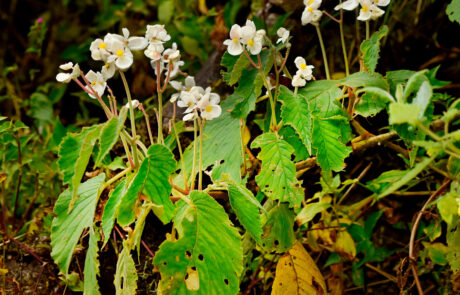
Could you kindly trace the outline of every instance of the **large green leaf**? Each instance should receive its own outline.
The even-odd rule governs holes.
[[[133,259],[130,253],[130,247],[124,242],[123,249],[118,258],[114,282],[117,295],[135,295],[137,287],[137,281],[138,277]]]
[[[122,108],[119,117],[114,117],[110,120],[105,123],[101,131],[99,143],[99,152],[95,160],[95,165],[96,167],[100,166],[103,159],[110,151],[116,143],[118,139],[120,133],[124,125],[127,115],[127,108]]]
[[[58,164],[60,169],[63,174],[63,183],[68,184],[72,195],[72,199],[69,209],[72,209],[74,203],[77,196],[77,189],[83,176],[92,153],[95,144],[99,136],[103,124],[90,127],[84,127],[80,134],[70,134],[65,137],[61,143],[59,150],[59,157]]]
[[[69,188],[59,196],[54,209],[56,216],[52,221],[51,240],[52,251],[51,254],[55,262],[59,267],[60,271],[67,275],[70,262],[76,245],[84,229],[92,226],[96,205],[101,192],[99,188],[104,184],[105,174],[103,173],[95,177],[90,179],[79,186],[77,192],[79,196],[74,205],[74,209],[68,215],[68,208],[72,199],[72,193]]]
[[[305,160],[310,156],[307,149],[298,135],[295,131],[291,126],[285,125],[278,132],[286,142],[288,142],[294,149],[294,153],[295,157],[294,161],[296,162],[300,161]]]
[[[344,145],[341,141],[342,128],[345,126],[349,128],[348,121],[346,118],[339,116],[325,119],[319,118],[314,118],[313,129],[313,148],[317,150],[317,161],[323,170],[328,171],[332,170],[337,172],[343,170],[345,158],[351,153],[352,149]]]
[[[281,116],[282,116],[284,124],[292,126],[297,133],[307,149],[309,154],[313,153],[312,152],[312,116],[309,105],[304,97],[299,95],[294,96],[293,92],[292,92],[287,88],[283,86],[280,88],[279,99],[283,103]]]
[[[388,91],[389,86],[387,82],[380,74],[376,73],[372,74],[368,72],[359,72],[352,74],[342,80],[338,80],[339,84],[347,86],[352,88],[363,87],[377,87]]]
[[[369,71],[370,73],[374,73],[376,68],[379,56],[380,48],[380,40],[387,35],[388,31],[388,27],[384,24],[377,32],[373,33],[371,37],[367,40],[363,41],[360,48],[361,52],[363,55],[363,61],[365,66]]]
[[[383,96],[377,95],[373,95],[368,92],[367,93],[363,95],[358,103],[355,107],[355,110],[361,115],[365,117],[372,116],[376,115],[376,114],[385,109],[388,101],[388,99]]]
[[[100,236],[97,230],[98,229],[90,228],[90,235],[87,254],[86,254],[84,270],[84,295],[100,295],[99,288],[97,277],[99,274],[99,266],[100,266],[98,258],[98,252],[99,248],[97,244],[100,239]]]
[[[268,214],[268,218],[266,223],[263,228],[262,243],[262,247],[266,250],[271,251],[275,251],[279,253],[283,253],[290,249],[296,240],[293,228],[295,216],[286,203],[280,203],[270,210]]]
[[[239,182],[241,178],[241,166],[243,162],[241,147],[241,143],[240,120],[232,117],[228,110],[232,109],[235,103],[235,97],[228,97],[230,98],[222,102],[222,115],[219,117],[210,121],[207,121],[203,129],[203,139],[202,150],[204,155],[202,165],[204,169],[213,165],[212,174],[213,180],[221,180],[223,172],[229,174],[232,179]],[[186,150],[184,154],[184,159],[186,167],[186,174],[190,176],[193,160],[193,149],[194,141]],[[199,157],[198,153],[199,140],[197,140],[196,171],[197,172],[199,167],[198,162]],[[181,168],[180,163],[177,168]]]
[[[104,208],[102,219],[102,226],[104,237],[104,246],[110,238],[111,231],[112,231],[117,210],[119,206],[122,196],[126,194],[126,177],[120,182],[119,182],[115,189],[110,192],[108,200]]]
[[[273,133],[264,133],[255,139],[250,147],[255,148],[261,148],[261,152],[257,156],[262,162],[261,172],[256,177],[256,181],[262,192],[272,199],[290,203],[290,206],[299,206],[301,201],[304,197],[304,193],[299,181],[296,178],[296,169],[294,164],[291,160],[291,156],[295,150],[286,142]]]
[[[452,22],[456,21],[459,25],[460,23],[460,0],[452,0],[450,4],[448,6],[447,4],[446,13],[448,16],[450,21]]]
[[[229,200],[232,207],[235,211],[235,213],[238,218],[240,222],[251,236],[260,244],[261,240],[262,231],[262,227],[260,217],[260,209],[262,208],[260,204],[251,192],[242,184],[230,183],[228,187]]]
[[[240,236],[232,224],[224,210],[213,198],[201,191],[193,191],[190,195],[191,203],[179,202],[177,214],[174,220],[174,225],[180,238],[174,241],[168,240],[163,243],[156,254],[154,260],[155,265],[160,269],[161,279],[159,286],[159,292],[163,294],[237,294],[239,287],[239,277],[243,269],[243,256]]]
[[[164,224],[168,223],[174,214],[175,207],[169,198],[172,186],[169,182],[170,175],[174,172],[176,165],[173,155],[167,148],[159,144],[155,144],[150,146],[147,152],[147,156],[143,161],[136,175],[130,184],[125,195],[124,195],[118,208],[117,219],[118,223],[123,226],[131,224],[135,219],[136,202],[141,192],[152,202],[158,206],[163,206],[163,214],[156,214]]]

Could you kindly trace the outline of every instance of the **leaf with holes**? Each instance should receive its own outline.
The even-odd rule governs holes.
[[[240,222],[248,232],[259,244],[261,243],[262,227],[260,217],[260,212],[259,210],[263,208],[252,193],[244,185],[235,183],[230,183],[228,187],[229,200],[231,205],[235,212]]]
[[[99,152],[95,160],[95,166],[98,167],[103,163],[101,163],[104,158],[111,150],[118,140],[119,135],[124,125],[127,115],[127,108],[122,108],[119,117],[114,117],[105,123],[101,131],[99,143]]]
[[[371,37],[367,40],[363,41],[360,48],[361,52],[363,56],[363,61],[365,66],[369,71],[370,73],[374,73],[376,68],[379,57],[380,49],[380,40],[388,34],[388,27],[384,24],[377,32],[373,33]]]
[[[272,295],[296,294],[300,295],[321,294],[327,294],[326,284],[322,275],[314,261],[305,249],[301,243],[297,241],[289,251],[289,252],[281,257],[277,264],[275,278],[272,289]]]
[[[292,126],[299,136],[307,149],[309,154],[312,154],[312,116],[309,105],[307,101],[303,96],[299,95],[294,95],[294,93],[285,87],[283,86],[280,88],[279,99],[283,104],[281,110],[282,111],[281,116],[283,119],[284,124]]]
[[[154,144],[148,148],[147,156],[143,161],[136,175],[128,188],[126,193],[122,198],[118,209],[117,220],[120,225],[126,226],[132,223],[135,219],[135,205],[140,193],[142,193],[152,202],[158,206],[163,206],[163,214],[158,216],[163,223],[168,223],[174,214],[175,207],[172,203],[169,197],[171,192],[171,185],[169,182],[170,175],[174,172],[176,165],[173,155],[167,148],[159,144]]]
[[[237,294],[239,289],[239,278],[243,269],[243,255],[240,235],[229,219],[223,208],[209,195],[200,191],[192,191],[190,195],[190,205],[180,200],[174,222],[179,238],[173,241],[168,239],[160,247],[154,258],[155,265],[160,269],[161,279],[159,286],[159,292],[165,294]]]
[[[450,21],[452,22],[456,21],[459,25],[460,23],[460,0],[452,0],[450,4],[446,6],[446,13],[448,16]]]
[[[98,258],[98,252],[99,248],[97,244],[100,239],[100,236],[97,230],[98,229],[90,228],[90,235],[87,254],[86,254],[84,270],[84,295],[100,295],[97,277],[99,275],[99,266],[100,266]]]
[[[60,195],[56,203],[54,210],[56,216],[52,219],[51,242],[52,250],[51,255],[62,273],[68,276],[68,270],[75,247],[84,229],[92,226],[97,202],[100,195],[100,188],[104,185],[105,174],[103,173],[95,177],[90,179],[83,183],[78,188],[77,193],[79,197],[75,202],[73,210],[68,215],[68,208],[72,198],[72,193],[69,188]]]
[[[130,248],[124,243],[123,249],[118,258],[114,282],[116,290],[116,295],[132,295],[136,294],[137,284],[137,280],[138,278],[137,273],[133,259],[130,253]]]
[[[58,162],[59,168],[63,174],[63,184],[68,184],[73,198],[69,204],[71,210],[77,197],[77,190],[85,171],[92,153],[95,144],[99,136],[103,124],[90,127],[86,127],[82,129],[81,133],[77,134],[68,134],[63,140],[60,145],[59,152],[59,158]]]
[[[256,157],[262,161],[262,166],[260,172],[256,177],[256,181],[262,192],[270,198],[274,200],[278,199],[283,202],[289,202],[290,206],[299,206],[301,201],[304,197],[304,193],[299,181],[296,178],[296,169],[294,164],[291,160],[291,156],[295,150],[286,142],[273,133],[264,133],[255,139],[251,146],[253,148],[261,148],[261,152]]]
[[[289,208],[286,203],[282,203],[277,205],[269,211],[267,221],[263,228],[262,242],[262,246],[265,250],[270,251],[275,251],[279,253],[285,252],[292,246],[295,241],[295,236],[293,228],[294,222],[295,217],[293,212]]]

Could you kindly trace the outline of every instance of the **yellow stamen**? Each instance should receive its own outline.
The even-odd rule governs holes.
[[[91,83],[92,86],[96,85],[96,82],[94,81],[92,82]]]
[[[234,38],[233,40],[232,38],[233,43],[238,43],[238,39]]]
[[[188,105],[188,107],[192,107],[194,105],[193,102],[189,102]]]
[[[307,11],[308,9],[308,12],[312,12],[313,10],[313,8],[312,7],[308,7]]]
[[[367,12],[369,9],[369,7],[368,6],[364,6],[361,8],[363,12]]]
[[[310,0],[308,3],[308,5],[312,5],[314,1],[315,0]]]
[[[304,70],[306,69],[306,64],[304,63],[303,62],[300,66],[301,69]]]
[[[254,41],[252,39],[248,41],[248,45],[251,46],[255,45],[254,44]]]
[[[124,51],[122,50],[117,50],[116,53],[116,55],[120,57],[121,56],[123,55]]]
[[[208,105],[205,109],[206,112],[211,112],[213,108],[212,105]]]
[[[107,62],[105,64],[106,69],[107,68],[111,65]]]
[[[103,42],[101,42],[99,46],[99,49],[105,49],[106,48],[106,44]]]

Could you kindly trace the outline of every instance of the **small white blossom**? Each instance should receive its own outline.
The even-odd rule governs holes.
[[[206,93],[197,104],[197,107],[200,109],[202,118],[207,120],[211,120],[215,118],[220,116],[222,112],[221,108],[218,104],[220,100],[220,96],[218,94],[210,92],[210,88],[206,89]]]
[[[256,28],[254,22],[250,20],[247,20],[246,24],[241,30],[241,40],[244,45],[246,45],[246,49],[253,55],[255,55],[259,54],[262,48],[263,42],[263,37],[266,31],[262,30],[256,31]]]
[[[135,109],[139,106],[139,101],[137,100],[133,100],[132,99],[131,104],[134,110]],[[124,106],[127,108],[129,108],[129,102]]]
[[[161,54],[164,50],[163,43],[169,41],[171,38],[165,29],[164,25],[160,25],[147,25],[147,28],[145,37],[149,44],[147,48],[144,52],[146,56],[153,60],[158,60],[161,58]]]
[[[227,51],[228,49],[229,54],[236,56],[236,55],[240,55],[243,51],[243,47],[241,43],[241,30],[242,30],[240,26],[236,24],[234,24],[231,29],[230,32],[230,39],[225,40],[223,43],[224,45],[228,46]]]
[[[112,39],[109,48],[112,54],[106,59],[110,63],[114,62],[118,69],[122,70],[126,70],[127,69],[132,65],[133,61],[133,55],[130,50],[126,47],[124,43],[119,40],[115,39]]]
[[[286,43],[289,37],[290,33],[288,30],[283,27],[281,27],[277,30],[277,34],[279,38],[276,43],[280,43],[280,42],[284,44],[285,43]]]
[[[293,77],[291,84],[292,83],[293,88],[294,87],[302,87],[306,85],[306,80],[301,77],[301,75],[297,74]]]
[[[97,61],[100,60],[106,60],[110,53],[107,49],[107,41],[109,40],[106,40],[107,36],[103,40],[99,38],[93,41],[90,46],[91,55],[92,59]]]
[[[195,94],[190,91],[183,91],[177,103],[178,106],[183,108],[185,107],[187,108],[185,112],[185,113],[189,113],[191,112],[195,109],[199,98],[197,98]]]
[[[296,57],[295,61],[294,61],[298,70],[296,74],[300,75],[303,79],[310,80],[312,79],[312,69],[315,67],[311,65],[307,65],[305,59],[302,57]]]
[[[334,9],[337,10],[343,9],[348,11],[353,10],[359,5],[360,1],[358,0],[348,0],[344,2],[343,2],[335,7]]]
[[[103,76],[100,72],[94,72],[91,70],[86,74],[86,78],[91,85],[91,86],[92,87],[86,86],[84,87],[90,92],[92,92],[91,88],[97,93],[100,98],[104,93],[107,84]],[[91,98],[95,98],[97,97],[93,95],[88,93]]]
[[[343,9],[346,10],[353,10],[359,6],[357,5],[361,5],[360,13],[357,19],[362,21],[366,21],[370,19],[376,19],[384,14],[384,11],[377,6],[383,6],[381,7],[387,6],[390,2],[390,0],[348,0],[337,6],[336,5],[335,10]]]
[[[130,32],[127,28],[123,28],[122,31],[123,35],[123,39],[122,39],[126,47],[130,49],[131,50],[142,50],[146,48],[148,44],[148,42],[146,38],[137,36],[132,37],[128,37],[130,36]]]
[[[60,65],[60,69],[68,71],[68,70],[72,70],[72,72],[70,73],[61,73],[57,74],[56,79],[59,82],[64,83],[68,83],[72,80],[77,78],[81,75],[80,69],[78,64],[73,65],[73,63],[72,62],[68,62],[68,63]]]
[[[322,0],[304,0],[304,5],[307,5],[306,6],[302,14],[301,21],[303,26],[304,25],[314,22],[318,22],[322,15],[322,12],[318,9],[321,4]]]
[[[193,76],[187,76],[185,79],[184,84],[180,83],[182,82],[175,81],[171,81],[169,82],[174,89],[178,91],[178,92],[173,94],[171,97],[170,101],[173,102],[174,102],[180,97],[182,92],[185,91],[190,91],[192,87],[193,87],[197,84],[195,84],[195,80]]]
[[[173,42],[172,48],[168,49],[163,52],[163,62],[167,63],[167,68],[169,69],[172,65],[172,69],[170,73],[170,78],[174,78],[178,74],[179,70],[179,67],[183,66],[184,62],[180,60],[180,52],[177,48],[177,44]]]
[[[112,78],[116,70],[116,68],[115,63],[113,58],[110,59],[113,61],[109,62],[108,59],[102,67],[101,72],[105,80]]]
[[[186,114],[183,118],[183,121],[191,121],[195,119],[196,118],[198,118],[198,115],[196,111]]]

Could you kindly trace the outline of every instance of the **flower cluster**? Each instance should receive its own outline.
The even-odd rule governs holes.
[[[301,19],[302,25],[305,25],[311,23],[315,23],[319,21],[322,15],[322,11],[318,9],[321,4],[322,0],[304,0],[304,5],[306,6],[302,14]]]
[[[234,55],[240,55],[245,49],[253,55],[259,54],[262,48],[265,34],[265,30],[256,30],[256,27],[253,21],[247,20],[245,26],[241,27],[237,24],[233,25],[230,31],[230,39],[225,40],[223,44],[228,46],[228,50],[229,54]]]
[[[212,93],[210,86],[205,89],[199,86],[196,86],[194,78],[189,76],[185,80],[184,84],[176,81],[171,81],[170,84],[179,92],[172,95],[170,101],[174,103],[177,99],[177,104],[179,107],[186,108],[185,112],[186,114],[183,118],[184,121],[188,121],[193,120],[198,117],[198,110],[203,119],[210,120],[219,117],[222,111],[219,105],[220,97],[217,93]]]
[[[279,38],[276,43],[280,43],[285,44],[287,42],[290,35],[290,32],[286,29],[284,27],[280,27],[277,31],[277,34]]]
[[[302,87],[306,85],[306,81],[310,81],[313,78],[312,71],[314,67],[313,65],[307,65],[305,59],[302,57],[296,57],[295,61],[294,61],[298,70],[297,71],[292,80],[292,86],[297,87]]]
[[[357,19],[361,21],[367,21],[370,19],[374,20],[378,18],[383,15],[385,11],[379,8],[379,6],[383,7],[387,6],[390,2],[390,0],[348,0],[335,7],[335,10],[338,10],[342,9],[347,10],[353,10],[359,6],[357,5],[361,5],[360,13]]]

